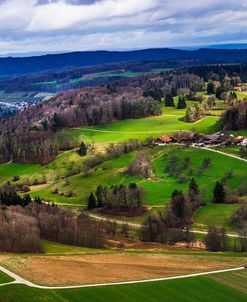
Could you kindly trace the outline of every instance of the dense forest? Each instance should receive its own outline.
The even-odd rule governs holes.
[[[41,162],[45,163],[55,158],[59,151],[60,147],[57,140],[54,137],[58,131],[66,127],[88,126],[95,125],[103,125],[108,124],[117,119],[138,118],[157,115],[161,115],[161,97],[165,94],[171,92],[173,86],[180,88],[192,87],[193,82],[200,80],[199,77],[187,74],[183,75],[175,75],[151,74],[153,75],[140,76],[135,78],[118,81],[106,86],[67,91],[60,94],[58,96],[31,107],[6,120],[1,121],[0,126],[1,130],[0,135],[2,139],[0,148],[1,162],[12,160],[23,162]]]
[[[153,61],[169,60],[172,67],[201,64],[234,63],[242,63],[246,62],[247,56],[246,50],[242,49],[200,49],[192,51],[164,48],[158,49],[149,49],[130,51],[95,51],[75,52],[58,54],[46,55],[35,57],[18,58],[12,57],[0,59],[0,76],[10,76],[37,72],[68,67],[92,66],[122,62],[139,61],[149,61],[151,57]]]
[[[135,86],[128,86],[116,84],[113,86],[90,88],[65,92],[50,100],[29,108],[21,112],[17,113],[14,117],[1,121],[0,130],[0,134],[3,139],[0,146],[1,152],[1,161],[8,161],[12,159],[16,161],[25,162],[47,162],[53,159],[57,155],[60,148],[58,141],[55,137],[57,132],[66,127],[88,126],[109,124],[116,119],[139,118],[161,114],[161,105],[159,101],[155,100],[151,97],[143,97],[143,88]]]
[[[29,204],[4,207],[0,208],[0,251],[9,252],[30,252],[34,253],[43,251],[42,244],[42,239],[74,245],[100,248],[104,247],[105,241],[105,236],[103,226],[81,212],[77,215],[71,210],[48,204],[33,202],[29,202]]]

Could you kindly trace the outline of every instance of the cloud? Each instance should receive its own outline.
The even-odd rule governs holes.
[[[77,30],[82,29],[84,25],[88,26],[88,24],[102,21],[114,18],[130,17],[130,18],[155,7],[158,1],[154,0],[106,0],[102,1],[98,1],[90,5],[80,4],[76,5],[63,1],[49,3],[45,5],[37,6],[34,9],[34,15],[27,29],[30,31],[42,31],[66,29],[76,27]]]
[[[0,0],[0,52],[33,51],[54,51],[96,49],[128,49],[152,47],[163,47],[197,45],[204,45],[218,43],[237,43],[245,41],[247,30],[247,0],[196,0],[175,0],[51,0]]]

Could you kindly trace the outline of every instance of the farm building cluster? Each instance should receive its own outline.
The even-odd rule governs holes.
[[[224,147],[232,145],[245,146],[247,146],[247,137],[241,136],[235,137],[231,134],[225,133],[214,134],[210,135],[206,135],[194,132],[179,132],[174,132],[173,136],[170,136],[164,135],[156,139],[154,142],[155,145],[161,146],[172,143],[176,143],[192,145],[199,146],[220,146]]]
[[[247,86],[235,86],[234,89],[236,91],[247,91]]]

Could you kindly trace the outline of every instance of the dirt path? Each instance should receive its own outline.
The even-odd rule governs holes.
[[[225,155],[225,156],[240,160],[247,163],[247,159],[242,158],[236,155],[223,152],[218,150],[212,149],[209,147],[205,147],[191,146],[194,148],[205,150],[209,151],[223,155]]]
[[[88,131],[104,133],[120,134],[147,134],[158,133],[162,133],[166,132],[164,130],[148,131],[118,131],[106,130],[94,129],[82,127],[78,127],[80,128],[75,128],[73,129],[78,129]],[[167,130],[167,131],[171,132],[179,131],[177,130]],[[178,130],[181,131],[190,131],[188,130]]]
[[[12,284],[22,284],[30,287],[42,289],[68,289],[85,288],[94,287],[105,286],[120,285],[133,284],[144,283],[162,281],[172,280],[177,279],[181,279],[208,275],[221,273],[237,271],[243,270],[246,268],[244,267],[240,267],[228,269],[210,271],[206,272],[190,274],[170,277],[160,278],[150,279],[140,280],[128,281],[120,282],[102,283],[85,285],[73,286],[43,286],[36,284],[24,279],[16,274],[8,270],[1,266],[0,267],[0,271],[4,272],[6,274],[15,279],[15,281],[8,283],[0,285],[2,286],[6,286]]]
[[[116,223],[121,225],[122,224],[127,224],[131,227],[138,229],[142,228],[141,227],[141,224],[128,222],[129,221],[125,221],[118,219],[110,218],[94,214],[90,213],[88,213],[88,215],[96,220],[101,221],[107,221],[116,222]],[[202,234],[207,235],[207,231],[194,230],[190,230],[191,233],[198,234]],[[239,238],[241,237],[237,234],[232,234],[228,233],[226,234],[228,237],[235,238]]]
[[[14,162],[13,161],[12,158],[9,162],[1,164],[2,166],[7,165],[9,165]]]

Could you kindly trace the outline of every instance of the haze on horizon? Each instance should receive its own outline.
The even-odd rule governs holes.
[[[247,42],[247,0],[241,0],[191,0],[185,1],[181,0],[71,0],[0,0],[0,54],[34,52],[53,52],[103,49],[108,50],[118,50],[165,47],[171,47],[206,46],[216,44],[238,44]]]

